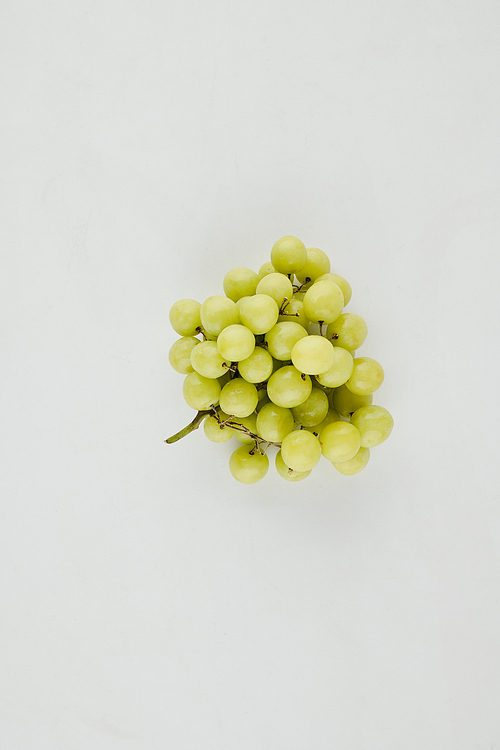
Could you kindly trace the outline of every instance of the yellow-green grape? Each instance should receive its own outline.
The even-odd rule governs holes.
[[[204,431],[207,438],[213,442],[220,443],[227,442],[236,433],[229,427],[222,426],[213,416],[208,416],[204,421]],[[221,421],[229,420],[229,416],[219,410],[218,416]]]
[[[306,430],[295,430],[287,435],[282,442],[281,449],[282,458],[286,466],[300,472],[310,471],[316,466],[320,459],[321,455],[321,447],[318,438],[310,432]]]
[[[345,385],[353,393],[360,395],[368,395],[373,393],[382,385],[384,378],[384,371],[381,365],[376,360],[366,357],[354,358],[354,366],[351,376]]]
[[[310,323],[309,319],[306,316],[303,309],[303,301],[298,299],[297,300],[295,294],[291,301],[283,308],[283,312],[278,319],[279,322],[295,322],[303,326],[306,331],[308,330]]]
[[[269,461],[267,455],[262,455],[250,445],[242,445],[231,454],[229,462],[229,468],[232,475],[238,482],[245,484],[253,484],[263,479],[267,472],[269,467]]]
[[[293,286],[288,276],[276,272],[265,276],[258,283],[256,291],[257,294],[266,294],[273,298],[279,308],[280,308],[284,300],[291,300],[293,295]]]
[[[329,424],[340,420],[340,416],[336,410],[330,407],[326,416],[323,421],[316,425],[304,428],[310,431],[317,436],[319,436],[324,428]]]
[[[338,412],[343,418],[350,418],[353,413],[358,409],[364,406],[372,404],[373,399],[373,395],[362,396],[352,393],[344,384],[330,393],[330,403]]]
[[[344,384],[350,377],[352,373],[354,365],[351,353],[345,349],[339,346],[332,347],[334,355],[333,363],[329,370],[323,373],[317,375],[317,381],[322,385],[332,388],[336,388]]]
[[[255,338],[252,332],[244,325],[234,324],[225,328],[219,335],[217,341],[217,348],[222,358],[234,362],[238,362],[249,357],[252,353],[255,347]]]
[[[312,384],[311,379],[308,375],[300,373],[294,366],[283,366],[272,374],[267,383],[267,392],[271,401],[277,405],[288,408],[293,408],[297,406],[307,399],[312,389]]]
[[[347,461],[340,463],[336,463],[332,462],[332,464],[336,470],[345,475],[353,475],[358,473],[366,467],[370,457],[370,452],[369,448],[361,447],[354,457]]]
[[[324,427],[319,436],[319,440],[322,452],[325,457],[332,462],[339,463],[349,460],[355,456],[359,449],[361,440],[360,433],[352,424],[341,421],[336,421]]]
[[[388,410],[381,406],[373,405],[368,405],[360,408],[354,412],[351,419],[351,423],[357,428],[361,436],[361,446],[365,448],[371,448],[379,445],[387,439],[391,433],[394,425],[394,421],[392,416]]]
[[[256,335],[265,334],[275,325],[278,319],[279,312],[278,305],[272,297],[266,294],[259,293],[246,299],[239,304],[239,311],[242,323]]]
[[[242,297],[254,295],[260,277],[253,270],[243,267],[237,267],[228,272],[225,276],[223,282],[223,288],[227,297],[236,302]]]
[[[273,369],[273,358],[262,346],[256,346],[251,355],[245,359],[238,362],[238,370],[241,377],[252,383],[260,383],[266,381],[272,373]]]
[[[343,294],[344,300],[344,307],[348,304],[351,299],[352,295],[352,289],[350,285],[347,280],[340,276],[336,274],[330,273],[326,273],[316,279],[317,282],[323,280],[328,280],[332,281],[337,284],[340,288]]]
[[[200,345],[200,340],[194,337],[183,337],[174,342],[174,343],[170,349],[168,356],[169,362],[172,368],[177,372],[181,374],[187,374],[193,371],[191,364],[190,357],[191,353],[195,346]]]
[[[295,300],[303,301],[306,291],[302,291],[298,292],[294,292],[293,298],[291,299],[297,299]]]
[[[293,415],[290,409],[278,406],[271,402],[264,405],[258,413],[256,424],[258,434],[266,441],[280,443],[288,433],[294,429],[294,420]]]
[[[298,424],[308,428],[317,425],[325,419],[329,409],[329,405],[328,398],[325,393],[318,388],[313,387],[309,396],[303,403],[292,409],[293,417]]]
[[[330,261],[327,255],[321,250],[317,248],[306,248],[307,259],[305,264],[301,270],[295,274],[300,283],[305,283],[307,279],[313,282],[320,276],[330,272]]]
[[[195,371],[186,375],[183,385],[183,393],[186,403],[192,408],[200,411],[205,410],[218,403],[221,390],[218,380],[204,377]]]
[[[265,276],[276,272],[276,269],[275,269],[270,261],[269,261],[265,263],[264,263],[259,270],[258,274],[259,280],[263,278]]]
[[[231,372],[227,369],[223,376],[219,377],[218,379],[219,385],[220,383],[221,389],[231,378]]]
[[[291,359],[295,367],[301,372],[312,375],[318,375],[330,369],[334,360],[334,352],[330,342],[322,336],[314,335],[309,335],[296,343],[291,352]]]
[[[292,236],[284,236],[274,243],[271,253],[271,262],[277,272],[285,274],[292,274],[298,272],[305,266],[307,259],[307,252],[304,243],[296,237]]]
[[[342,292],[338,285],[330,281],[326,280],[314,283],[307,291],[303,301],[305,314],[308,319],[314,322],[331,323],[341,314],[344,304],[344,300]]]
[[[268,350],[274,359],[282,361],[286,361],[291,359],[291,352],[297,342],[308,335],[304,327],[297,323],[291,322],[278,322],[266,335],[266,341],[268,345]]]
[[[266,403],[270,403],[270,400],[267,394],[267,390],[265,389],[259,389],[258,392],[258,403],[256,409],[258,413],[263,407]]]
[[[231,418],[231,424],[235,423],[247,429],[255,435],[256,433],[256,414],[253,413],[248,416],[243,418]],[[255,443],[255,439],[250,436],[246,433],[234,428],[234,436],[241,444],[251,444]]]
[[[238,417],[247,417],[255,410],[258,400],[257,390],[253,384],[241,378],[237,377],[229,381],[222,389],[220,393],[220,405],[222,410],[228,414]]]
[[[242,303],[247,300],[251,299],[251,296],[244,296],[242,297],[236,301],[236,304],[239,312],[240,312]],[[241,312],[240,314],[240,319],[241,317]]]
[[[187,337],[196,335],[197,329],[201,326],[200,311],[201,306],[199,302],[191,299],[183,299],[174,303],[171,308],[169,314],[169,318],[171,326],[179,335]]]
[[[278,474],[284,479],[288,481],[295,482],[300,481],[306,478],[311,474],[311,470],[302,472],[296,471],[288,467],[284,462],[280,450],[276,455],[275,464]]]
[[[350,313],[344,313],[328,326],[327,333],[327,338],[331,340],[334,346],[339,346],[351,352],[363,344],[367,336],[367,327],[366,323],[362,317],[356,314]]]
[[[201,306],[201,323],[205,331],[209,334],[216,337],[220,335],[221,331],[228,326],[240,323],[239,312],[235,302],[224,296],[220,295],[215,295],[206,299]]]
[[[217,378],[221,377],[225,374],[227,367],[231,364],[231,360],[225,360],[219,353],[216,341],[205,341],[203,342],[198,342],[198,346],[194,347],[191,353],[191,366],[196,372],[206,378]]]

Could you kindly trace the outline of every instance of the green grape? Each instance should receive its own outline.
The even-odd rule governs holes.
[[[256,425],[256,414],[254,412],[248,416],[243,418],[231,418],[231,424],[238,424],[245,428],[254,434],[257,434]],[[247,433],[234,429],[234,436],[236,440],[243,444],[254,444],[256,440],[247,434]]]
[[[256,424],[258,434],[266,441],[280,443],[288,433],[294,429],[294,420],[293,415],[290,409],[278,406],[271,402],[264,405],[258,413]]]
[[[328,398],[325,393],[318,388],[313,387],[310,396],[300,405],[292,409],[292,413],[295,420],[298,424],[307,427],[312,427],[323,421],[327,415],[329,408]]]
[[[343,418],[350,418],[353,413],[358,409],[373,402],[373,395],[362,396],[353,393],[343,385],[334,390],[330,396],[330,403],[338,412]]]
[[[308,330],[310,323],[309,319],[305,315],[303,308],[303,301],[298,299],[297,300],[295,294],[291,301],[283,308],[283,312],[278,319],[279,322],[295,322],[303,326],[306,331]]]
[[[361,447],[354,457],[347,461],[340,463],[336,463],[332,462],[332,464],[336,470],[345,475],[353,475],[358,473],[366,467],[370,457],[370,452],[369,448]]]
[[[259,270],[258,274],[259,280],[263,278],[265,276],[276,272],[276,269],[275,269],[270,261],[269,261],[265,263],[264,263]]]
[[[342,292],[338,285],[330,281],[326,280],[314,283],[306,293],[303,301],[305,314],[312,322],[332,323],[342,312],[344,301]]]
[[[236,324],[240,323],[239,311],[235,303],[227,297],[220,295],[215,295],[206,299],[201,306],[201,323],[207,334],[216,337],[220,334],[223,329],[230,325]]]
[[[331,340],[334,346],[339,346],[351,352],[363,344],[367,336],[367,327],[366,323],[362,317],[356,314],[350,313],[344,313],[328,326],[327,333],[327,338]]]
[[[310,471],[316,466],[320,459],[321,455],[321,447],[318,439],[310,432],[306,430],[296,430],[287,434],[282,443],[281,450],[282,458],[286,466],[300,472]]]
[[[360,395],[368,395],[373,393],[382,385],[384,378],[384,372],[382,367],[376,360],[366,357],[354,358],[354,366],[351,376],[345,385],[353,393]]]
[[[294,346],[291,353],[291,359],[295,367],[301,372],[308,374],[318,375],[329,370],[333,364],[334,358],[334,352],[330,342],[322,336],[314,335],[309,335],[297,342]]]
[[[252,383],[260,383],[266,381],[272,373],[273,369],[273,357],[261,346],[256,346],[251,355],[246,359],[239,361],[238,368],[240,376]]]
[[[231,372],[228,370],[226,370],[225,374],[222,376],[218,378],[218,382],[220,383],[221,389],[226,383],[230,381],[231,377]]]
[[[253,384],[248,382],[242,378],[238,377],[229,381],[222,389],[220,396],[220,405],[222,410],[228,414],[238,417],[247,417],[255,410],[258,400],[257,390]]]
[[[237,267],[228,272],[225,276],[223,282],[223,288],[227,297],[236,302],[242,297],[254,295],[259,279],[258,275],[252,270],[244,267]]]
[[[192,351],[196,346],[200,344],[200,340],[194,337],[183,337],[174,342],[174,343],[170,349],[168,356],[169,362],[172,368],[177,372],[181,374],[187,374],[193,371],[191,364],[190,357]]]
[[[241,306],[243,303],[243,302],[252,298],[252,296],[244,296],[242,297],[236,301],[236,303],[241,319]]]
[[[351,299],[352,295],[352,290],[350,285],[347,280],[340,276],[336,274],[330,273],[326,273],[316,279],[316,282],[323,280],[329,280],[337,284],[340,288],[343,294],[344,300],[344,307],[348,304]]]
[[[220,443],[227,442],[236,433],[229,427],[224,427],[216,420],[214,416],[208,416],[204,421],[204,431],[207,438],[213,442]],[[230,418],[223,411],[218,411],[218,417],[222,422]]]
[[[273,298],[278,306],[279,309],[285,300],[291,300],[293,295],[293,288],[292,283],[286,275],[278,273],[273,273],[265,276],[258,283],[256,291],[257,294],[266,294]]]
[[[272,297],[266,294],[257,294],[242,301],[239,307],[239,311],[242,323],[256,335],[265,334],[275,325],[278,319],[279,312],[278,305]]]
[[[292,300],[296,300],[303,301],[306,293],[306,291],[301,291],[299,292],[294,292]]]
[[[271,403],[267,394],[267,390],[265,389],[259,389],[258,392],[258,403],[256,409],[258,413],[263,407],[266,403]]]
[[[302,269],[306,263],[307,259],[307,252],[304,243],[296,237],[290,236],[284,236],[275,243],[271,251],[271,262],[276,271],[283,274],[293,274]]]
[[[242,445],[233,452],[230,457],[229,464],[230,471],[233,477],[241,483],[248,484],[252,484],[263,479],[267,472],[269,467],[269,461],[266,455],[262,455],[256,450],[252,453],[255,450],[249,445]]]
[[[388,438],[392,431],[394,424],[393,418],[389,411],[383,407],[375,405],[368,405],[358,409],[352,414],[351,423],[359,430],[361,437],[361,447],[368,448],[378,446]]]
[[[324,427],[319,436],[319,440],[323,454],[330,462],[340,463],[349,460],[355,456],[359,449],[361,438],[358,430],[352,424],[341,421],[336,421]]]
[[[305,283],[307,279],[314,282],[321,275],[329,273],[330,269],[330,261],[328,257],[324,252],[317,248],[307,248],[307,259],[305,264],[301,270],[296,273],[297,280],[301,283]]]
[[[205,378],[218,378],[223,376],[231,362],[222,358],[218,351],[218,347],[216,341],[205,341],[203,342],[198,342],[198,346],[194,347],[191,353],[191,365],[194,370]]]
[[[348,380],[352,373],[354,364],[351,353],[339,346],[332,347],[334,355],[334,360],[330,369],[323,373],[317,375],[317,381],[322,385],[332,388],[336,388],[342,385]]]
[[[173,329],[180,335],[186,337],[196,336],[197,330],[201,325],[200,312],[201,304],[193,299],[183,299],[174,303],[171,308],[169,314],[170,323]]]
[[[312,389],[312,383],[309,376],[301,373],[293,366],[283,366],[272,374],[267,383],[267,392],[271,401],[278,406],[289,408],[297,406],[307,399]]]
[[[307,333],[303,326],[294,322],[278,322],[266,335],[266,341],[268,345],[268,350],[274,359],[288,362],[291,358],[291,353],[294,346],[300,339],[307,337]]]
[[[295,482],[300,481],[306,478],[310,475],[311,471],[312,470],[301,472],[296,471],[288,467],[284,462],[280,450],[276,455],[275,463],[278,474],[284,479],[288,481]]]
[[[234,324],[225,328],[219,335],[217,341],[217,348],[221,357],[232,362],[238,362],[249,357],[255,349],[255,338],[252,332],[245,326],[238,324]]]
[[[183,385],[183,393],[186,403],[192,408],[200,411],[205,410],[218,403],[221,390],[220,385],[217,379],[211,379],[203,377],[196,372],[192,372],[186,375]]]
[[[305,428],[317,436],[319,436],[324,428],[329,424],[340,420],[340,416],[335,409],[329,408],[325,418],[319,424]]]

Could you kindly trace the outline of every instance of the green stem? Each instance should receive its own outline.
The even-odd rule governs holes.
[[[191,423],[174,435],[163,442],[170,444],[174,443],[189,434],[193,431],[199,427],[204,418],[212,413],[211,410],[206,410],[202,411],[199,411]]]

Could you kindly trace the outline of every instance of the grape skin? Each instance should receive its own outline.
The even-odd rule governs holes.
[[[232,362],[237,362],[243,359],[247,359],[252,353],[255,347],[255,338],[252,332],[244,326],[239,324],[235,324],[227,327],[219,334],[217,341],[217,348],[221,357]]]
[[[341,421],[336,421],[326,426],[319,435],[319,440],[323,454],[330,462],[340,463],[352,459],[356,454],[360,447],[361,438],[358,430],[352,424]]]
[[[305,266],[307,259],[307,253],[306,248],[303,242],[297,238],[292,236],[284,236],[275,242],[271,251],[271,262],[277,272],[285,274],[293,274],[299,271]]]
[[[259,280],[260,280],[265,276],[276,272],[276,270],[273,266],[271,261],[268,261],[261,266],[258,273]]]
[[[305,314],[307,318],[316,323],[322,322],[327,324],[331,323],[338,318],[342,311],[344,304],[344,300],[342,292],[338,285],[331,281],[325,280],[325,281],[316,282],[306,293],[303,301]]]
[[[173,343],[169,351],[168,357],[169,363],[174,370],[181,374],[187,374],[193,371],[190,358],[192,350],[200,343],[200,340],[194,337],[182,337]]]
[[[345,475],[353,475],[358,473],[364,469],[368,463],[370,456],[370,452],[369,448],[361,447],[354,457],[347,461],[339,463],[332,462],[332,464],[336,470]]]
[[[218,403],[221,392],[221,388],[217,379],[211,379],[203,377],[195,371],[186,375],[183,385],[183,393],[186,403],[192,408],[201,411],[208,409]]]
[[[298,424],[307,427],[313,427],[323,421],[327,415],[329,408],[328,398],[325,393],[318,388],[313,387],[310,396],[300,405],[292,409],[293,417]]]
[[[327,371],[331,368],[335,357],[333,348],[330,342],[322,336],[314,335],[310,335],[297,342],[293,348],[291,354],[291,358],[294,365],[299,371],[311,375],[318,375]]]
[[[285,321],[286,322],[278,322],[266,335],[265,339],[268,345],[268,350],[274,359],[288,362],[291,358],[291,352],[297,342],[303,338],[309,338],[307,333],[303,327],[297,323]]]
[[[343,294],[344,300],[344,308],[349,303],[352,297],[352,289],[348,281],[340,276],[336,274],[332,273],[327,273],[317,278],[316,282],[323,280],[328,280],[332,281],[337,284],[340,288]]]
[[[308,330],[310,323],[304,312],[303,301],[299,299],[294,295],[292,299],[283,309],[283,313],[278,318],[278,322],[295,322],[303,326],[306,331]]]
[[[240,318],[237,305],[230,299],[221,295],[215,295],[206,299],[201,306],[201,323],[204,330],[211,335],[217,337],[226,326],[240,323]]]
[[[217,343],[213,341],[205,341],[203,342],[198,342],[198,346],[194,347],[191,353],[191,365],[193,370],[204,377],[209,378],[217,378],[223,376],[226,371],[226,367],[230,365],[230,361],[223,359],[218,351]]]
[[[266,334],[277,322],[279,314],[279,310],[278,305],[274,299],[267,294],[258,294],[244,299],[239,306],[239,311],[242,323],[256,335]]]
[[[266,381],[272,373],[273,369],[273,358],[262,346],[256,346],[251,355],[247,358],[238,362],[239,375],[249,382],[254,383],[260,383]]]
[[[229,427],[221,427],[221,426],[214,416],[208,416],[204,421],[204,431],[207,438],[213,442],[220,443],[227,442],[236,433]],[[224,421],[230,417],[220,410],[217,415],[221,421]]]
[[[369,405],[360,408],[354,412],[351,418],[351,423],[359,430],[361,437],[361,446],[365,448],[370,448],[378,446],[388,438],[392,431],[394,424],[393,416],[383,406]]]
[[[265,440],[269,442],[282,442],[285,436],[291,432],[294,428],[294,418],[290,409],[277,406],[273,403],[269,402],[262,407],[257,416],[256,425],[258,434]]]
[[[333,345],[341,347],[351,352],[355,350],[365,342],[367,335],[367,327],[366,323],[362,317],[356,314],[350,313],[343,313],[332,323],[327,327],[327,338],[331,340]]]
[[[238,417],[248,417],[255,409],[258,402],[258,398],[257,391],[254,385],[241,378],[234,378],[225,385],[220,393],[220,405],[222,410],[228,414]]]
[[[281,449],[282,459],[287,466],[297,471],[301,472],[310,471],[316,466],[320,459],[321,455],[321,447],[318,438],[310,432],[306,430],[296,430],[288,434],[282,442]]]
[[[297,482],[302,480],[306,478],[311,474],[311,470],[303,472],[299,472],[289,468],[283,460],[280,449],[276,455],[275,464],[278,474],[284,479],[291,482]]]
[[[369,395],[375,392],[382,385],[384,378],[384,371],[381,365],[376,360],[366,357],[354,358],[354,364],[353,371],[350,378],[345,384],[348,390],[358,395]]]
[[[334,360],[332,365],[329,370],[316,376],[317,381],[324,386],[332,388],[336,388],[344,384],[350,377],[352,373],[354,365],[353,359],[350,352],[340,347],[332,347],[334,355]]]
[[[262,455],[257,451],[251,454],[252,446],[248,445],[242,445],[233,452],[230,457],[229,464],[230,471],[233,477],[242,484],[252,484],[261,480],[267,473],[269,466],[269,460],[266,454]]]
[[[350,418],[355,411],[363,406],[371,404],[373,400],[373,395],[362,396],[352,393],[345,385],[345,384],[334,390],[330,396],[330,403],[338,412],[343,418]]]
[[[319,276],[330,272],[330,261],[327,255],[321,250],[317,248],[306,248],[307,259],[305,264],[301,270],[296,273],[297,280],[301,283],[305,283],[307,278],[314,282]]]
[[[285,275],[276,272],[265,276],[259,281],[256,290],[257,294],[266,294],[274,299],[279,309],[285,300],[291,300],[293,295],[293,287],[289,278]]]
[[[299,405],[308,398],[312,389],[312,383],[310,377],[302,374],[293,366],[283,366],[272,374],[268,381],[267,388],[267,392],[270,400],[278,406],[292,408]]]
[[[327,425],[340,420],[340,416],[336,410],[330,407],[328,411],[326,416],[323,421],[316,425],[304,428],[310,431],[314,434],[319,437],[322,431]]]
[[[223,288],[227,297],[236,303],[242,297],[254,295],[259,281],[259,277],[253,270],[243,267],[237,267],[228,272],[225,276],[223,282]]]
[[[174,303],[171,308],[169,314],[169,320],[172,327],[179,335],[186,337],[195,335],[201,324],[200,312],[201,306],[199,302],[191,299],[182,299]]]

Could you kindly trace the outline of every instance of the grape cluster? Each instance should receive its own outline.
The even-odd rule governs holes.
[[[383,367],[370,357],[354,357],[355,351],[367,338],[367,325],[360,315],[342,312],[351,299],[352,291],[348,281],[331,272],[329,257],[318,248],[308,248],[296,237],[284,236],[273,245],[270,260],[256,273],[248,268],[238,267],[228,272],[223,280],[224,295],[211,296],[201,304],[191,298],[174,302],[169,315],[171,326],[181,337],[170,348],[169,361],[174,370],[184,375],[183,393],[185,402],[198,412],[189,425],[165,442],[174,443],[203,423],[206,436],[210,441],[223,443],[234,437],[242,444],[230,456],[229,467],[234,479],[246,484],[255,483],[265,476],[269,467],[267,447],[277,445],[276,468],[280,476],[289,481],[299,481],[307,477],[323,455],[342,475],[356,474],[367,466],[371,449],[386,440],[393,429],[393,418],[384,407],[373,405],[373,394],[384,381]]]

